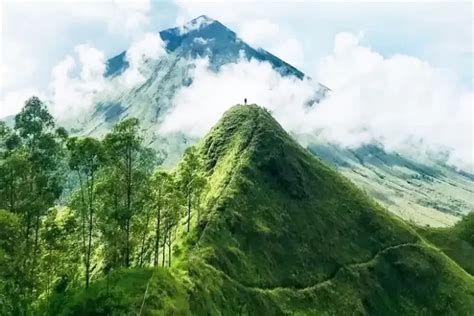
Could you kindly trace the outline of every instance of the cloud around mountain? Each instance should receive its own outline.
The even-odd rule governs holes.
[[[139,85],[145,81],[146,61],[157,59],[166,53],[165,44],[157,33],[146,33],[140,38],[134,41],[126,53],[126,59],[128,63],[128,68],[118,76],[111,78],[103,77],[106,70],[106,62],[103,52],[89,45],[83,44],[75,47],[75,56],[68,55],[52,69],[52,81],[50,85],[51,99],[50,107],[54,115],[62,120],[70,119],[86,113],[98,102],[111,99]]]
[[[173,106],[160,129],[161,133],[182,132],[193,137],[200,137],[215,123],[225,110],[246,98],[252,103],[258,103],[270,109],[283,126],[297,136],[301,142],[310,142],[316,137],[351,148],[370,143],[379,143],[387,149],[417,157],[439,158],[458,168],[474,172],[472,128],[473,116],[473,93],[464,89],[452,73],[434,67],[420,59],[404,55],[384,56],[367,46],[360,35],[341,33],[335,37],[333,52],[319,61],[315,71],[316,79],[330,87],[332,91],[330,97],[312,107],[306,105],[314,97],[315,83],[307,79],[301,80],[278,73],[268,63],[245,59],[224,65],[216,72],[210,69],[207,59],[196,59],[192,83],[179,89],[172,100]],[[99,101],[122,94],[144,82],[148,76],[146,62],[158,59],[166,53],[165,44],[157,33],[148,33],[133,42],[125,55],[129,66],[121,75],[113,78],[104,78],[105,60],[103,52],[89,45],[76,46],[74,55],[67,56],[53,69],[50,96],[53,112],[62,119],[74,117],[89,110]],[[260,43],[258,38],[250,38],[251,42]],[[195,27],[200,28],[203,21],[197,21]]]
[[[175,106],[168,115],[161,129],[162,132],[181,132],[194,137],[201,137],[231,105],[242,102],[245,97],[252,103],[262,104],[271,110],[280,123],[304,142],[311,141],[314,135],[350,148],[375,142],[383,145],[386,149],[405,153],[419,158],[442,159],[463,170],[473,171],[472,123],[473,119],[473,94],[460,88],[453,74],[433,67],[420,59],[403,55],[385,57],[363,44],[361,35],[340,32],[335,39],[333,53],[320,61],[316,70],[318,81],[327,84],[332,90],[330,97],[310,108],[306,105],[312,96],[313,87],[311,81],[282,77],[266,63],[243,60],[237,63],[226,65],[217,73],[208,69],[205,60],[197,63],[192,84],[179,90],[174,100]]]

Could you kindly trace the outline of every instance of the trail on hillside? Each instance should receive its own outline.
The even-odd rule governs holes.
[[[369,260],[360,262],[353,263],[341,266],[337,270],[332,273],[325,279],[314,284],[305,287],[299,286],[275,286],[267,287],[246,285],[241,282],[236,280],[223,271],[207,263],[205,264],[218,273],[222,274],[225,278],[241,287],[252,290],[257,291],[266,291],[287,290],[291,290],[304,291],[313,289],[322,286],[329,283],[336,278],[341,271],[355,267],[361,267],[369,264],[376,260],[377,257],[392,250],[404,247],[421,247],[420,243],[403,243],[387,247],[380,250],[372,256]]]

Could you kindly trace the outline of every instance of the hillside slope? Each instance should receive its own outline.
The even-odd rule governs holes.
[[[195,215],[191,234],[179,233],[173,268],[165,272],[159,267],[149,288],[145,283],[151,273],[128,270],[115,271],[109,281],[97,281],[88,294],[72,293],[63,314],[98,314],[102,311],[120,311],[115,314],[140,314],[215,315],[394,315],[435,314],[469,315],[474,313],[474,279],[445,255],[422,240],[415,231],[374,202],[336,171],[328,167],[295,142],[263,108],[252,106],[234,106],[198,145],[210,186],[202,198],[206,208],[198,223]],[[109,291],[117,295],[105,295],[105,282]],[[143,301],[144,290],[151,299]],[[132,276],[141,275],[139,282]]]
[[[440,227],[453,225],[463,216],[474,210],[474,192],[473,187],[474,175],[460,171],[439,162],[418,162],[412,158],[393,152],[386,152],[381,145],[370,144],[353,149],[345,148],[332,144],[322,143],[309,145],[309,150],[326,162],[337,168],[339,172],[353,181],[390,211],[406,220],[422,226]]]
[[[433,244],[435,245],[455,261],[470,274],[474,276],[474,213],[470,213],[455,225],[453,227],[443,228],[417,227],[418,232]]]
[[[468,304],[474,296],[474,284],[472,278],[441,253],[425,244],[414,231],[388,213],[335,171],[326,166],[295,142],[264,109],[254,106],[236,106],[227,112],[220,122],[199,145],[206,161],[212,188],[208,198],[210,205],[206,219],[197,227],[202,227],[193,252],[242,287],[270,295],[282,312],[328,312],[358,312],[376,314],[394,312],[409,314],[424,309],[440,312],[473,310],[474,306]]]

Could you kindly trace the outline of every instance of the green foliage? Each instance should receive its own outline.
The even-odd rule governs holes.
[[[69,166],[72,171],[76,172],[79,182],[79,193],[80,198],[78,203],[81,222],[82,250],[85,269],[85,288],[89,287],[92,272],[91,264],[95,249],[97,248],[94,236],[96,231],[95,219],[97,206],[96,199],[96,183],[97,173],[99,169],[104,163],[105,159],[105,155],[103,147],[100,141],[89,137],[83,138],[74,138],[69,139],[67,145],[69,153]]]
[[[105,217],[117,224],[121,249],[118,252],[118,257],[110,265],[115,265],[120,262],[120,265],[127,267],[131,266],[135,249],[137,245],[136,239],[133,238],[136,233],[136,227],[134,223],[135,218],[140,216],[143,208],[144,201],[140,199],[141,191],[146,190],[146,184],[155,163],[153,151],[144,147],[142,143],[142,138],[139,134],[139,124],[138,120],[131,118],[118,123],[113,129],[111,133],[107,134],[104,140],[104,146],[107,153],[108,165],[107,163],[108,170],[104,172],[104,185],[102,191],[105,195],[104,199],[109,201],[104,213]]]
[[[470,274],[474,276],[474,213],[470,213],[463,218],[462,220],[452,227],[442,228],[417,227],[418,232],[434,245],[440,249]]]
[[[199,220],[199,198],[206,184],[206,179],[203,172],[203,162],[195,147],[191,147],[186,150],[182,161],[178,167],[178,184],[184,195],[187,204],[186,211],[186,229],[189,234],[191,223],[191,215],[193,206],[197,206],[198,222]]]
[[[158,310],[160,315],[191,315],[186,297],[186,293],[181,281],[177,280],[170,271],[161,268],[155,269],[132,269],[122,269],[115,271],[93,283],[88,291],[77,290],[54,298],[45,313],[49,315],[121,315],[157,315]]]
[[[0,315],[12,315],[21,313],[24,309],[25,300],[22,289],[25,284],[25,281],[22,275],[21,264],[21,253],[22,247],[18,242],[21,236],[21,222],[17,215],[5,210],[0,209]]]
[[[48,214],[49,210],[62,193],[65,169],[64,160],[64,149],[66,133],[55,130],[55,124],[45,105],[35,96],[26,101],[24,108],[15,118],[14,130],[1,126],[0,131],[0,208],[4,208],[18,216],[21,234],[17,234],[16,241],[17,258],[11,262],[12,275],[11,279],[17,286],[17,301],[21,303],[17,310],[18,313],[26,313],[33,301],[39,297],[44,289],[44,281],[41,277],[42,242],[40,233],[43,220]]]
[[[40,233],[41,247],[39,265],[37,274],[40,281],[37,286],[41,295],[39,300],[49,303],[50,297],[55,294],[62,293],[71,288],[77,287],[80,283],[78,270],[80,271],[81,254],[78,250],[81,246],[79,219],[71,209],[64,207],[52,208],[42,221],[42,227]]]

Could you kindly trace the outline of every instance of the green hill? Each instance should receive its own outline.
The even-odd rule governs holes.
[[[175,260],[173,269],[140,269],[115,271],[107,279],[96,281],[87,292],[68,293],[61,305],[54,313],[70,315],[138,314],[145,315],[165,314],[228,315],[365,315],[393,315],[438,314],[467,315],[474,314],[474,279],[443,253],[424,242],[413,229],[391,215],[338,173],[325,165],[296,143],[265,109],[252,105],[232,107],[198,146],[208,178],[208,189],[202,197],[205,209],[198,223],[195,215],[192,233],[177,232],[179,241],[174,248]]]
[[[470,213],[455,225],[451,227],[443,228],[431,228],[427,227],[417,228],[418,232],[454,260],[470,274],[474,276],[474,213]]]

